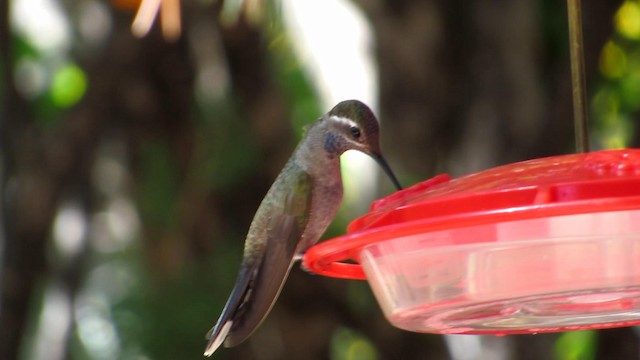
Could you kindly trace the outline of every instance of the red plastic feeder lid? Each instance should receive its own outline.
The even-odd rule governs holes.
[[[374,202],[370,212],[350,223],[347,235],[323,242],[308,250],[304,258],[305,266],[319,274],[342,278],[367,279],[386,316],[394,325],[411,331],[445,333],[490,333],[495,334],[544,332],[632,325],[640,324],[640,149],[623,149],[543,158],[498,167],[452,180],[446,175],[440,175]]]

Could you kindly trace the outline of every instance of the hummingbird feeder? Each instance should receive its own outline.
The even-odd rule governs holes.
[[[367,279],[387,318],[398,327],[417,332],[496,334],[531,333],[612,327],[640,324],[640,149],[625,149],[550,157],[511,164],[454,179],[440,175],[374,202],[369,213],[351,222],[347,235],[315,245],[305,255],[305,265],[316,273],[340,278]]]
[[[573,79],[576,87],[574,105],[577,121],[578,153],[531,160],[505,165],[455,179],[440,175],[374,202],[369,213],[351,222],[346,235],[320,243],[308,250],[303,261],[307,267],[318,274],[347,279],[367,279],[386,317],[396,326],[410,331],[438,333],[497,334],[534,333],[640,325],[640,149],[607,150],[588,152],[585,128],[586,118],[580,36],[575,36],[579,23],[579,0],[568,0],[569,6]]]

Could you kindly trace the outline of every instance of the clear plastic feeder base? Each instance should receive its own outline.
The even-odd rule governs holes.
[[[624,323],[638,323],[640,318],[640,210],[551,217],[483,225],[409,236],[370,245],[362,249],[361,262],[368,280],[384,313],[393,324],[401,328],[418,332],[461,333],[532,333],[569,330],[593,324],[597,327],[619,326]],[[454,238],[472,239],[480,243],[449,245]]]

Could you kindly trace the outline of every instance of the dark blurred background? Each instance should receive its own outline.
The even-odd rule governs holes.
[[[301,136],[302,126],[314,120],[340,99],[358,97],[372,105],[381,118],[384,155],[407,186],[442,172],[457,176],[500,164],[574,151],[566,10],[562,0],[344,0],[320,1],[163,0],[164,35],[157,20],[146,36],[133,36],[131,28],[139,0],[0,0],[0,212],[0,359],[201,359],[206,332],[217,319],[235,279],[247,227],[259,202]],[[635,328],[561,334],[491,337],[412,334],[393,328],[383,317],[366,283],[311,276],[295,266],[276,307],[251,339],[237,348],[218,350],[215,359],[630,359],[640,357],[640,342]],[[640,105],[640,2],[633,0],[583,0],[586,69],[593,149],[639,146],[636,122]],[[357,173],[346,169],[342,176],[349,182],[344,207],[325,238],[342,234],[349,221],[362,214],[367,203],[393,190],[385,177],[359,195]],[[181,35],[170,26],[180,5]],[[326,46],[315,53],[308,49],[320,43],[322,38]],[[353,69],[370,69],[357,77]],[[364,40],[351,39],[358,30]]]

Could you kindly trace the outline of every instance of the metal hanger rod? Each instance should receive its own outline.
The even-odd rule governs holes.
[[[589,152],[588,118],[586,90],[586,83],[584,67],[584,47],[582,29],[581,0],[567,0],[568,10],[569,35],[570,45],[570,54],[574,119],[576,146],[577,152]]]

